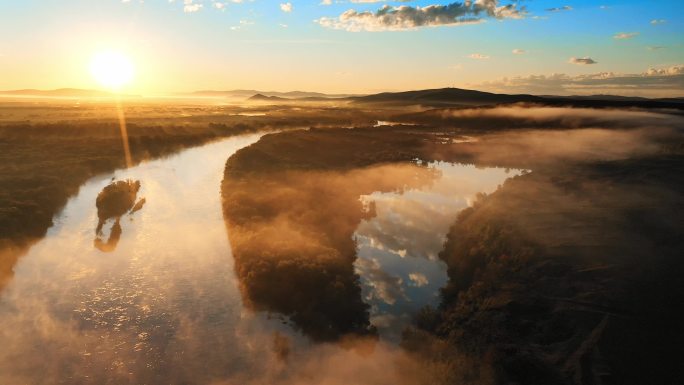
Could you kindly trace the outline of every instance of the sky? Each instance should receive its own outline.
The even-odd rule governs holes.
[[[684,96],[684,0],[533,0],[517,1],[495,0],[450,1],[428,0],[381,1],[367,0],[57,0],[0,0],[0,89],[102,88],[88,70],[97,53],[113,49],[128,57],[135,67],[135,79],[122,90],[145,95],[200,90],[256,89],[266,91],[306,90],[333,93],[364,93],[446,87],[459,87],[504,92],[544,94],[589,94],[606,93],[647,96]]]

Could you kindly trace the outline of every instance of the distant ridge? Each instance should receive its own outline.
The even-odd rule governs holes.
[[[325,99],[329,98],[332,99],[345,98],[359,96],[358,94],[329,94],[317,92],[295,91],[284,92],[272,91],[246,90],[242,88],[237,90],[229,90],[225,91],[215,90],[202,90],[193,92],[188,96],[203,97],[220,97],[245,99],[257,95],[261,95],[269,97],[279,97],[285,99],[297,99],[310,98]]]
[[[257,94],[252,96],[247,99],[249,101],[286,101],[291,100],[286,98],[275,96],[267,96],[259,93]]]
[[[684,109],[684,98],[672,98],[654,99],[609,95],[575,96],[554,96],[550,95],[540,96],[524,94],[500,94],[480,91],[455,88],[443,88],[400,92],[388,92],[358,97],[349,98],[353,103],[362,104],[395,106],[410,105],[420,105],[432,107],[456,107],[461,106],[465,107],[520,103],[531,103],[554,106],[565,106],[595,108],[606,107],[631,107]]]
[[[434,104],[453,104],[474,105],[525,102],[541,102],[545,100],[543,97],[524,94],[520,95],[497,94],[487,92],[454,88],[444,88],[440,89],[434,89],[410,91],[392,93],[388,92],[377,94],[353,98],[353,102],[360,103],[407,104],[419,104],[423,103]]]
[[[435,108],[464,107],[471,107],[506,104],[527,103],[549,106],[558,106],[596,108],[605,108],[609,107],[620,108],[628,107],[684,109],[684,98],[651,99],[640,97],[635,97],[608,95],[570,96],[560,96],[546,95],[542,96],[525,94],[500,94],[488,92],[455,88],[444,88],[398,92],[387,92],[363,96],[335,98],[325,97],[291,97],[271,96],[261,93],[254,94],[246,100],[251,101],[268,102],[275,103],[314,102],[337,101],[376,106],[403,106],[418,105]],[[291,95],[299,93],[284,93]]]

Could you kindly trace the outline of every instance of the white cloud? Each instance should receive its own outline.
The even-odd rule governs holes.
[[[473,53],[469,55],[468,54],[468,58],[478,60],[483,60],[491,58],[489,57],[491,56],[479,53]]]
[[[623,32],[622,33],[618,33],[613,36],[615,40],[616,39],[630,39],[635,37],[639,35],[639,32],[631,32],[627,33]]]
[[[512,50],[512,53],[516,55],[521,55],[527,53],[527,51],[523,49],[519,49],[517,48]]]
[[[501,6],[499,0],[479,0],[474,1],[456,2],[447,5],[411,6],[393,6],[385,5],[375,12],[367,11],[358,11],[351,9],[336,17],[323,17],[315,21],[323,27],[357,32],[362,31],[392,31],[412,29],[422,27],[449,26],[484,22],[486,18],[502,19],[511,18],[522,18],[525,14],[524,8],[518,8],[517,2]]]
[[[293,5],[289,2],[285,3],[281,3],[280,6],[280,10],[286,13],[289,13],[293,11]]]
[[[651,26],[652,25],[656,25],[663,24],[667,22],[665,19],[654,19],[650,21]]]
[[[185,5],[183,9],[184,12],[187,13],[193,13],[198,11],[202,9],[203,5],[201,4],[193,4],[189,5]]]
[[[641,75],[645,76],[669,76],[684,75],[684,65],[677,65],[663,68],[650,68]]]
[[[195,3],[191,0],[184,0],[184,4],[183,11],[186,13],[192,13],[197,12],[203,8],[203,4]]]
[[[684,64],[665,67],[650,68],[639,74],[625,74],[610,72],[604,72],[575,76],[564,74],[536,75],[521,77],[504,78],[499,80],[477,84],[470,84],[471,87],[495,92],[514,93],[552,94],[561,95],[604,94],[614,94],[656,97],[681,96],[681,91],[684,87]]]

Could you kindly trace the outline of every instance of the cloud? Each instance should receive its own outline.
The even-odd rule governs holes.
[[[479,53],[473,53],[469,55],[468,54],[468,58],[478,60],[485,60],[490,58],[490,56],[488,55],[483,54]]]
[[[286,13],[289,13],[293,11],[293,5],[289,2],[285,3],[281,3],[280,6],[280,10]]]
[[[185,5],[183,9],[184,12],[187,13],[193,13],[198,11],[204,6],[201,4],[191,4],[189,5]]]
[[[656,25],[663,24],[667,22],[665,19],[654,19],[650,21],[651,26],[652,25]]]
[[[565,11],[569,11],[573,9],[571,6],[566,5],[566,6],[561,7],[557,7],[551,8],[546,9],[547,12],[556,12]]]
[[[682,96],[682,89],[684,89],[684,65],[676,65],[671,67],[650,68],[641,73],[635,74],[624,74],[609,72],[605,72],[575,76],[564,74],[534,75],[522,77],[512,77],[470,86],[495,92],[514,93],[523,93],[569,95],[613,94],[643,96],[648,97],[663,97]]]
[[[410,2],[414,0],[349,0],[350,3],[371,3],[390,2],[392,1],[397,2]],[[325,3],[326,1],[331,3],[331,0],[324,0]],[[336,1],[339,3],[345,1]]]
[[[518,4],[499,5],[499,0],[478,0],[474,1],[456,2],[445,5],[431,5],[423,7],[417,6],[400,6],[396,7],[385,5],[375,12],[367,11],[358,11],[351,9],[343,13],[338,17],[323,17],[315,21],[323,27],[356,32],[361,31],[394,31],[412,29],[423,27],[450,26],[483,22],[487,18],[501,19],[512,18],[522,18],[525,14],[524,8],[518,8]]]
[[[527,51],[522,49],[516,49],[518,48],[512,50],[512,52],[513,54],[520,55],[527,53]]]
[[[203,8],[203,4],[193,3],[193,0],[184,0],[184,3],[183,12],[188,13],[192,13],[197,12]]]
[[[669,76],[684,75],[684,65],[676,65],[672,66],[663,68],[650,68],[642,75],[651,77],[654,76]]]
[[[597,64],[598,62],[589,57],[579,58],[575,57],[571,57],[568,62],[572,64],[583,65],[588,65]]]
[[[613,36],[615,40],[616,39],[630,39],[639,35],[639,32],[631,32],[627,33],[621,32],[623,33],[618,33]]]

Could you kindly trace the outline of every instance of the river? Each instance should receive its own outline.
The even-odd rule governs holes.
[[[446,283],[446,268],[437,256],[445,236],[458,211],[469,205],[479,191],[491,192],[510,175],[504,170],[438,163],[428,165],[442,172],[439,180],[428,187],[396,193],[375,193],[359,199],[376,202],[377,216],[363,221],[356,232],[359,258],[356,265],[366,302],[371,306],[371,320],[383,337],[368,350],[350,349],[333,344],[315,344],[290,326],[288,320],[276,314],[254,313],[243,306],[221,207],[220,187],[226,158],[259,139],[259,134],[226,139],[95,178],[84,184],[55,220],[46,237],[31,248],[15,267],[14,277],[0,295],[0,384],[134,384],[348,383],[364,377],[364,383],[386,383],[397,380],[391,370],[382,369],[400,363],[403,356],[397,344],[401,328],[409,324],[411,314],[423,306],[437,304],[439,288]],[[106,253],[95,246],[98,213],[95,204],[99,192],[114,180],[139,180],[138,198],[146,198],[141,210],[120,217],[121,237]],[[112,220],[105,224],[105,233],[112,227]]]

